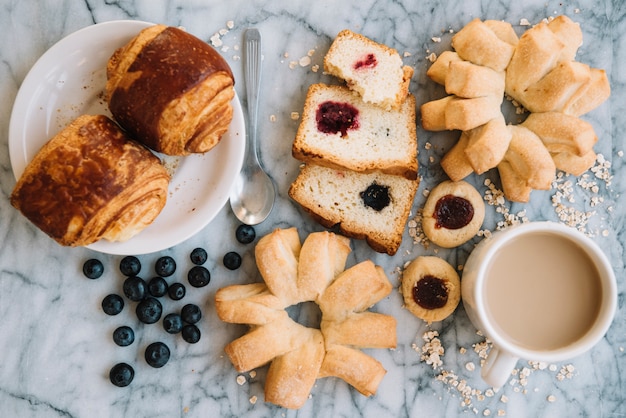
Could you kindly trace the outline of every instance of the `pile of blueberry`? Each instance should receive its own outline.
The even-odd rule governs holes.
[[[136,256],[126,256],[120,261],[119,270],[126,277],[121,291],[127,300],[137,303],[135,310],[138,320],[145,324],[153,324],[159,322],[163,314],[163,306],[160,299],[166,295],[171,299],[177,301],[182,299],[186,293],[186,286],[178,281],[170,284],[165,280],[176,272],[176,262],[171,256],[159,256],[154,266],[156,275],[147,282],[139,276],[142,265]],[[181,334],[183,340],[191,344],[197,343],[202,336],[197,324],[203,316],[199,306],[190,303],[183,306],[180,312],[167,313],[162,320],[163,329],[170,334]],[[189,255],[194,266],[188,271],[187,281],[193,288],[201,288],[209,284],[211,278],[209,270],[202,265],[208,260],[208,253],[202,248],[196,248]],[[154,342],[145,349],[145,361],[154,368],[164,367],[170,357],[170,349],[164,342]],[[109,376],[112,383],[120,387],[128,386],[134,378],[134,368],[126,363],[117,363],[110,371]],[[126,300],[118,294],[113,293],[106,296],[102,301],[102,309],[108,315],[116,315],[122,312]],[[135,339],[134,330],[128,326],[121,326],[113,331],[113,342],[122,347],[131,345]],[[83,262],[83,274],[90,279],[98,279],[104,274],[104,264],[96,258]],[[236,238],[240,243],[247,244],[253,242],[256,236],[254,228],[247,225],[240,225],[236,231]],[[242,259],[237,252],[228,252],[223,259],[224,266],[231,270],[239,269]]]

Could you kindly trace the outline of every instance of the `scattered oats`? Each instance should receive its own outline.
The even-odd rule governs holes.
[[[530,26],[530,22],[527,19],[523,18],[520,21],[520,26]]]
[[[579,8],[575,8],[574,11],[575,14],[579,14],[580,13],[580,9]]]
[[[619,351],[622,352],[624,352],[625,348],[624,350],[624,347],[619,347]]]
[[[249,372],[249,376],[254,379],[256,377],[257,373],[255,370],[253,370]]]
[[[220,36],[222,36],[226,35],[229,31],[228,29],[223,28],[218,31],[218,32]]]
[[[488,397],[492,397],[496,394],[495,393],[493,389],[488,389],[485,391],[485,395]]]
[[[428,197],[430,193],[430,190],[428,189],[424,189],[422,193],[422,194],[424,197]]]
[[[436,53],[433,52],[426,56],[426,59],[432,63],[433,63],[437,60],[437,56]]]
[[[468,350],[464,347],[461,347],[459,350],[460,354],[465,354],[467,351]]]
[[[619,157],[623,157],[624,153],[621,149],[620,151],[617,152],[617,154]]]
[[[234,21],[232,20],[230,20],[226,22],[226,25],[228,29],[233,29],[234,27]]]
[[[459,264],[458,266],[457,264],[457,270],[459,271],[463,271],[464,267],[464,265],[463,264]]]
[[[284,58],[288,58],[289,57],[289,53],[287,52],[286,51],[283,55]]]
[[[276,115],[272,114],[271,116],[270,114],[269,120],[270,118],[270,122],[276,122],[277,118],[276,119]]]
[[[434,163],[435,159],[434,156],[430,156],[429,159],[430,163]]]
[[[472,362],[468,362],[467,364],[466,362],[465,368],[469,371],[474,371],[475,369],[475,364]]]
[[[316,73],[319,71],[320,66],[317,64],[316,64],[311,67],[311,70]]]
[[[217,47],[221,47],[223,44],[223,43],[220,37],[219,33],[215,33],[210,39],[212,45],[217,48]]]
[[[223,47],[222,45],[221,51],[225,53],[229,51],[228,50],[231,48],[228,46],[224,45]]]
[[[432,37],[431,40],[436,43],[442,42],[441,41],[441,37]]]
[[[548,402],[554,402],[556,401],[556,397],[553,395],[549,395],[547,398]]]
[[[309,66],[311,63],[311,59],[309,56],[305,56],[300,58],[299,63],[300,66],[303,67]]]
[[[504,410],[500,409],[499,409],[497,413],[499,417],[500,416],[506,416],[506,412]]]
[[[485,409],[483,412],[483,416],[489,416],[491,415],[491,411],[489,409]]]
[[[408,57],[412,56],[412,54],[410,52],[406,51],[403,53],[403,57],[407,58]]]
[[[503,403],[507,403],[509,399],[508,398],[506,395],[502,395],[500,399],[501,402]]]
[[[299,62],[294,61],[290,61],[289,64],[289,68],[291,69],[295,69],[297,67],[298,63]]]
[[[311,57],[315,54],[315,50],[314,49],[311,49],[307,52],[307,56]]]
[[[243,375],[239,375],[236,380],[239,386],[243,385],[245,382],[246,384],[246,379]]]
[[[423,208],[419,208],[416,214],[413,218],[409,220],[408,225],[408,229],[409,235],[412,239],[414,244],[422,244],[424,248],[428,248],[430,243],[430,242],[423,231],[422,225],[423,213]]]
[[[426,142],[424,146],[424,147],[426,150],[430,150],[432,148],[432,144],[430,142]]]
[[[421,349],[421,360],[426,362],[426,364],[431,365],[435,369],[439,367],[443,364],[441,358],[444,354],[445,351],[443,347],[439,338],[438,339],[439,333],[436,331],[428,331],[423,334],[422,338],[425,342]]]
[[[258,398],[256,397],[258,396],[253,395],[255,396],[252,396],[249,400],[251,404],[256,404]]]
[[[553,372],[557,370],[557,366],[555,364],[551,364],[549,367],[549,370]]]
[[[232,59],[235,61],[238,61],[242,58],[238,55],[233,55]]]
[[[299,112],[291,112],[290,116],[292,120],[297,120],[301,117],[300,116]]]

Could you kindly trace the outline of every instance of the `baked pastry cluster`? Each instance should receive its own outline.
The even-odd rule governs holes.
[[[234,80],[232,72],[227,63],[215,49],[205,42],[179,28],[160,25],[155,25],[143,30],[125,46],[116,50],[108,62],[107,71],[106,98],[113,117],[134,138],[154,150],[169,155],[186,155],[192,153],[204,153],[216,146],[232,121],[233,113],[231,102],[234,96]]]
[[[297,178],[290,187],[289,195],[326,228],[337,228],[344,235],[359,239],[365,239],[374,250],[391,255],[395,254],[401,243],[405,225],[419,184],[417,177],[417,142],[415,118],[415,97],[407,91],[413,69],[404,65],[397,51],[345,29],[334,40],[324,60],[325,71],[343,79],[346,85],[313,84],[309,87],[300,124],[292,148],[293,157],[304,163]]]
[[[101,115],[84,115],[79,117],[45,144],[26,167],[10,196],[11,204],[35,225],[61,245],[70,246],[86,246],[103,238],[111,241],[123,241],[129,239],[154,221],[166,203],[170,176],[158,158],[143,146],[129,139],[123,131],[108,117]]]
[[[433,256],[420,256],[410,262],[403,272],[402,276],[401,289],[406,309],[419,318],[429,323],[441,321],[451,315],[457,307],[461,299],[461,290],[460,277],[453,267],[443,259]]]
[[[390,293],[393,288],[381,267],[368,260],[344,270],[350,247],[348,238],[325,231],[310,234],[301,244],[297,228],[275,230],[261,239],[255,248],[256,263],[264,282],[229,286],[218,290],[215,297],[217,315],[225,322],[250,325],[249,331],[226,346],[225,351],[238,372],[245,372],[270,363],[265,384],[265,401],[296,410],[304,405],[316,380],[325,377],[340,377],[366,396],[374,395],[386,372],[381,363],[363,352],[359,348],[395,348],[397,343],[395,317],[367,310]],[[322,315],[319,329],[305,327],[292,320],[285,309],[304,302],[313,302],[319,305]]]
[[[592,125],[578,117],[597,107],[610,96],[610,88],[605,71],[575,61],[577,49],[582,43],[582,32],[579,25],[564,15],[544,21],[529,29],[519,39],[509,22],[474,19],[452,38],[453,51],[443,52],[429,69],[427,75],[434,81],[444,86],[448,96],[421,105],[423,127],[428,130],[462,130],[460,138],[441,161],[442,168],[452,180],[461,180],[473,172],[480,174],[495,167],[499,171],[505,196],[511,201],[528,202],[532,189],[550,189],[556,168],[575,175],[581,174],[592,166],[596,156],[592,148],[597,139]],[[500,109],[505,93],[531,113],[524,122],[516,126],[507,125]]]
[[[206,152],[216,145],[232,121],[233,75],[225,60],[208,44],[179,29],[162,25],[155,25],[143,30],[123,47],[116,50],[107,63],[107,81],[105,91],[110,110],[115,120],[103,115],[82,115],[46,143],[27,166],[11,196],[11,203],[38,227],[63,246],[86,246],[104,238],[110,241],[124,241],[130,239],[154,221],[166,204],[170,176],[158,157],[146,148],[169,155],[182,155]]]

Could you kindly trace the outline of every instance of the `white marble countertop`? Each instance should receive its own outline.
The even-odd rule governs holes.
[[[518,417],[621,417],[626,415],[626,330],[624,256],[626,209],[620,203],[626,184],[624,175],[626,68],[626,10],[619,1],[579,1],[527,0],[522,2],[460,1],[317,1],[267,0],[197,1],[39,1],[34,5],[25,1],[0,0],[0,92],[0,178],[1,182],[0,221],[0,417],[182,417],[229,416],[237,417],[402,416],[419,417],[483,415]],[[224,345],[244,332],[242,327],[222,323],[217,317],[212,303],[216,290],[229,284],[259,281],[251,245],[238,244],[234,237],[235,219],[227,205],[206,228],[185,242],[163,252],[139,256],[147,271],[159,255],[171,255],[179,261],[179,281],[184,281],[191,249],[203,246],[208,252],[212,281],[206,288],[190,291],[185,301],[202,304],[204,316],[200,323],[203,338],[194,346],[163,332],[158,325],[141,327],[129,308],[115,318],[104,315],[99,305],[106,294],[120,291],[122,277],[117,268],[121,257],[100,254],[84,248],[64,249],[37,230],[10,206],[8,198],[15,184],[8,152],[9,121],[16,94],[29,69],[46,50],[65,36],[81,28],[104,21],[130,19],[181,26],[202,39],[222,42],[218,48],[234,71],[237,80],[241,80],[241,40],[244,29],[254,26],[262,32],[264,61],[260,115],[261,160],[277,183],[279,197],[271,217],[255,228],[260,236],[278,227],[298,226],[301,235],[322,229],[287,198],[287,188],[296,175],[299,163],[290,156],[291,146],[298,123],[291,113],[301,112],[308,85],[329,79],[321,71],[323,56],[334,36],[346,27],[396,48],[416,71],[410,86],[419,106],[442,92],[425,74],[430,62],[426,57],[449,48],[451,34],[474,18],[507,20],[521,33],[523,18],[532,23],[563,13],[581,24],[584,38],[577,60],[608,71],[612,88],[611,99],[583,118],[592,123],[600,139],[595,149],[611,163],[611,181],[590,176],[588,180],[597,182],[598,191],[583,188],[573,177],[560,180],[561,188],[570,180],[574,201],[563,202],[570,212],[590,215],[585,230],[600,244],[612,261],[618,281],[619,305],[615,320],[605,338],[591,351],[566,363],[543,365],[520,362],[511,382],[495,394],[481,381],[479,367],[484,338],[477,334],[460,305],[454,315],[430,328],[437,331],[445,352],[442,365],[434,367],[421,360],[422,337],[429,328],[405,310],[397,290],[375,306],[377,311],[394,315],[398,321],[398,347],[394,350],[368,350],[388,371],[375,397],[365,398],[340,379],[328,378],[318,380],[306,405],[296,412],[262,402],[266,368],[243,374],[243,383],[223,352]],[[363,242],[353,241],[349,263],[371,258],[384,267],[395,287],[398,283],[397,269],[419,255],[437,254],[456,266],[462,264],[478,238],[456,250],[439,250],[413,241],[407,228],[401,249],[392,257],[372,252]],[[438,162],[454,136],[423,131],[418,118],[419,155],[421,183],[412,213],[424,204],[424,193],[445,178]],[[535,220],[558,220],[553,191],[533,192],[531,203],[487,207],[484,229],[494,230],[507,214]],[[157,338],[165,341],[173,351],[171,361],[160,370],[147,366],[142,349]],[[109,367],[122,360],[135,365],[135,381],[127,388],[115,388],[108,380]],[[135,327],[137,339],[131,347],[117,348],[110,336],[114,328],[125,323]],[[81,274],[82,262],[94,256],[105,262],[104,277],[91,282]],[[242,268],[230,272],[221,263],[224,252],[237,250],[244,258]],[[469,178],[483,194],[485,178],[497,180],[495,172]],[[235,85],[240,97],[244,97],[243,81]]]

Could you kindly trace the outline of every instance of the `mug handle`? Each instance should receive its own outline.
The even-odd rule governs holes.
[[[495,389],[501,388],[511,376],[512,370],[515,368],[518,358],[493,346],[489,353],[488,357],[482,368],[481,375],[484,381]]]

